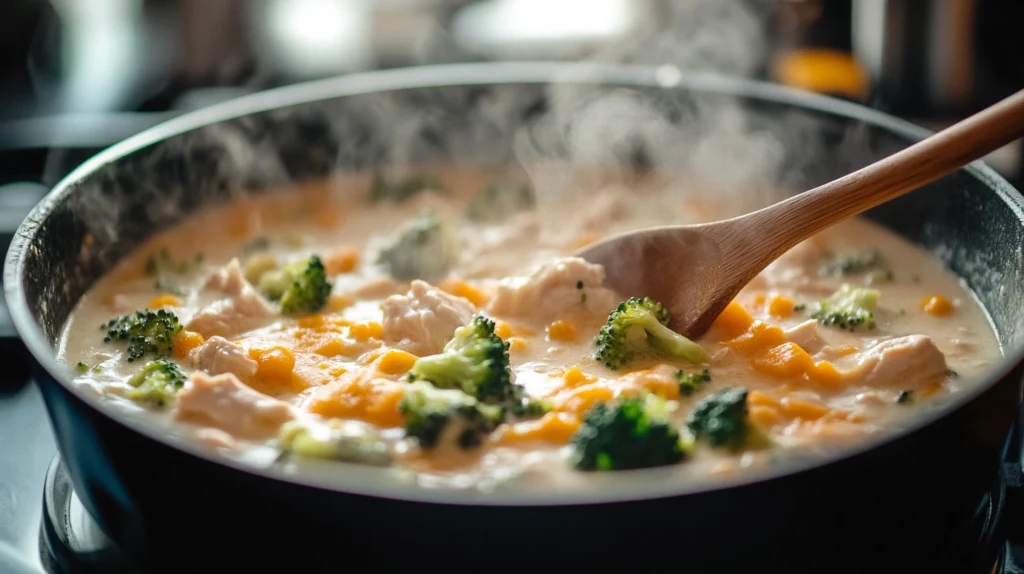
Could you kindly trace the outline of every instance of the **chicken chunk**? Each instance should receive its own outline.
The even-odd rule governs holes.
[[[463,298],[451,295],[421,280],[413,280],[406,295],[392,295],[381,303],[383,335],[386,341],[417,355],[425,355],[439,353],[452,336],[457,328],[468,323],[474,313],[474,308],[471,302]]]
[[[843,373],[845,379],[853,383],[885,387],[912,388],[926,384],[945,374],[947,366],[944,356],[930,337],[922,335],[910,335],[885,340],[862,352],[849,357],[856,363],[851,369]]]
[[[276,435],[281,425],[295,418],[296,414],[293,407],[284,402],[261,393],[243,384],[235,375],[228,373],[213,376],[196,371],[179,393],[174,417],[180,420],[187,420],[221,430],[237,438],[257,440],[266,439]]]
[[[581,309],[591,314],[607,315],[620,301],[619,295],[604,287],[605,273],[603,266],[592,264],[578,257],[566,257],[555,259],[541,265],[528,277],[507,278],[499,284],[488,308],[491,314],[501,317],[511,317],[547,321],[559,318],[571,309]]]
[[[263,326],[272,320],[275,315],[274,309],[245,278],[239,261],[236,257],[227,265],[209,277],[203,287],[203,293],[214,293],[224,296],[203,307],[192,318],[186,326],[188,330],[196,332],[207,338],[217,336],[228,337]]]
[[[258,369],[258,363],[250,357],[241,346],[235,344],[219,336],[213,336],[194,351],[195,361],[198,367],[211,375],[217,375],[227,373],[234,374],[241,382],[248,382],[254,377]]]
[[[818,326],[818,321],[811,319],[785,330],[784,335],[785,339],[796,344],[810,353],[815,353],[822,347],[823,343],[819,335]]]

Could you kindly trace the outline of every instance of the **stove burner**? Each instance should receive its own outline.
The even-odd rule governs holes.
[[[43,500],[43,517],[40,535],[40,557],[45,570],[50,574],[121,574],[146,572],[117,549],[114,543],[103,533],[75,495],[70,476],[58,454],[51,461],[46,475]],[[999,478],[979,507],[975,521],[980,528],[975,554],[976,564],[986,565],[976,571],[994,574],[1024,574],[1014,555],[1012,545],[1005,540],[1001,520],[1006,504],[1006,476],[1001,472]]]
[[[40,557],[45,570],[51,574],[79,573],[90,574],[105,574],[138,573],[144,571],[131,563],[102,532],[76,496],[68,473],[58,454],[51,461],[46,474],[43,497],[43,513],[40,537]]]

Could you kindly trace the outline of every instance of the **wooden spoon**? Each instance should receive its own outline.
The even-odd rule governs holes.
[[[650,297],[664,304],[672,314],[671,328],[692,339],[702,335],[731,300],[771,262],[802,241],[829,226],[925,185],[1019,138],[1024,136],[1024,91],[1020,92],[899,152],[841,178],[755,212],[727,220],[705,224],[655,227],[621,234],[590,245],[576,255],[605,268],[608,286],[625,296]]]

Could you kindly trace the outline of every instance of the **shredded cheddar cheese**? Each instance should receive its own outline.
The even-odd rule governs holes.
[[[183,304],[182,300],[178,297],[170,294],[162,294],[150,300],[148,307],[152,309],[159,309],[169,307],[181,307]]]
[[[921,304],[921,308],[927,313],[934,316],[945,316],[951,314],[954,310],[953,304],[947,299],[940,295],[933,295],[924,299]]]
[[[577,330],[574,324],[566,320],[559,320],[550,324],[547,328],[547,333],[548,339],[552,341],[569,342],[575,341],[578,335]]]

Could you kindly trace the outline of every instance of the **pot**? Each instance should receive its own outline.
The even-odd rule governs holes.
[[[1015,190],[986,166],[977,163],[870,212],[868,216],[934,253],[969,285],[990,314],[1006,357],[983,382],[954,404],[939,406],[903,430],[824,458],[797,459],[751,475],[683,486],[661,481],[657,469],[623,472],[619,490],[549,494],[434,491],[384,479],[378,470],[352,466],[332,481],[223,460],[117,413],[70,382],[73,374],[53,353],[68,314],[93,282],[146,237],[205,207],[245,193],[268,193],[335,173],[403,162],[504,165],[552,158],[622,170],[680,171],[734,191],[748,185],[796,190],[809,188],[907,146],[928,132],[857,105],[767,84],[665,68],[509,63],[460,65],[376,72],[276,89],[187,114],[124,141],[83,164],[52,190],[21,226],[5,261],[5,289],[13,320],[36,362],[36,374],[63,458],[81,502],[116,545],[144,571],[290,571],[361,566],[387,571],[530,569],[558,566],[587,570],[665,566],[715,572],[777,571],[804,572],[974,571],[984,566],[970,562],[990,502],[1020,402],[1024,323],[1024,202]],[[742,192],[736,198],[745,209],[775,199],[769,195]]]

